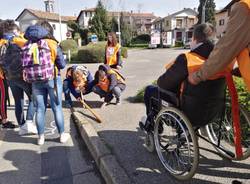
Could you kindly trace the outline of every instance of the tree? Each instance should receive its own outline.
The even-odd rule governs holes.
[[[116,18],[114,17],[113,16],[111,20],[110,27],[112,32],[118,32],[118,22]]]
[[[129,26],[127,22],[124,19],[124,15],[125,14],[121,13],[120,21],[121,29],[121,36],[122,44],[126,46],[129,46],[131,42],[132,38],[132,33],[131,26]]]
[[[206,15],[205,21],[211,23],[215,25],[215,10],[216,6],[214,0],[207,0],[206,7],[205,15]],[[198,9],[199,14],[198,15],[198,24],[200,24],[202,20],[202,8],[206,0],[199,0],[200,2]]]
[[[73,38],[75,39],[80,36],[83,42],[85,42],[82,44],[88,44],[88,35],[89,31],[88,29],[84,29],[79,26],[79,24],[78,24],[74,21],[69,21],[68,23],[68,27],[72,29],[73,30],[72,35]]]
[[[90,24],[91,28],[90,27],[91,32],[96,34],[97,35],[99,40],[102,41],[106,39],[106,36],[107,34],[110,30],[110,24],[108,19],[108,15],[106,10],[101,0],[98,0],[98,2],[96,8],[94,17],[90,20]]]

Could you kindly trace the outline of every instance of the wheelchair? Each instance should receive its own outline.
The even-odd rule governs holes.
[[[190,180],[194,175],[197,169],[199,162],[199,149],[198,138],[202,139],[212,145],[217,150],[219,155],[230,160],[242,160],[247,159],[250,155],[250,118],[248,113],[243,107],[238,104],[237,93],[231,75],[224,78],[203,82],[196,86],[194,86],[185,81],[182,86],[182,91],[178,94],[158,88],[158,96],[150,98],[150,110],[151,120],[147,122],[145,144],[148,151],[153,152],[156,150],[158,156],[165,169],[174,177],[179,180]],[[200,130],[202,128],[206,130],[207,135],[203,135]]]

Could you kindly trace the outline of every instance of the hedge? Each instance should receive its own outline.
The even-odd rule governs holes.
[[[67,39],[69,40],[65,40],[60,43],[60,45],[64,53],[67,53],[69,49],[71,52],[76,52],[78,48],[78,46],[75,40],[71,39]]]
[[[96,44],[91,43],[86,46],[84,46],[78,49],[77,56],[71,59],[75,61],[75,62],[82,63],[100,63],[104,62],[105,56],[105,50],[106,42],[100,42]],[[126,47],[122,47],[121,52],[121,54],[123,58],[127,58],[128,56],[127,48]]]

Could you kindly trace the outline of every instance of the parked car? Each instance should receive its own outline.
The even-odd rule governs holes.
[[[184,44],[184,49],[190,49],[191,40],[187,40]]]
[[[148,47],[149,49],[153,49],[157,48],[157,44],[149,44]]]

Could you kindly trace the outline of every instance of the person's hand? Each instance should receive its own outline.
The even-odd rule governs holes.
[[[86,89],[87,88],[83,87],[79,90],[84,94],[86,93]]]
[[[199,78],[198,78],[196,73],[191,73],[193,74],[189,74],[188,79],[189,83],[193,85],[196,85],[200,83],[201,82]]]
[[[118,65],[116,68],[118,70],[120,70],[122,67]]]
[[[78,96],[77,101],[81,102],[82,100],[80,96],[79,98]]]

